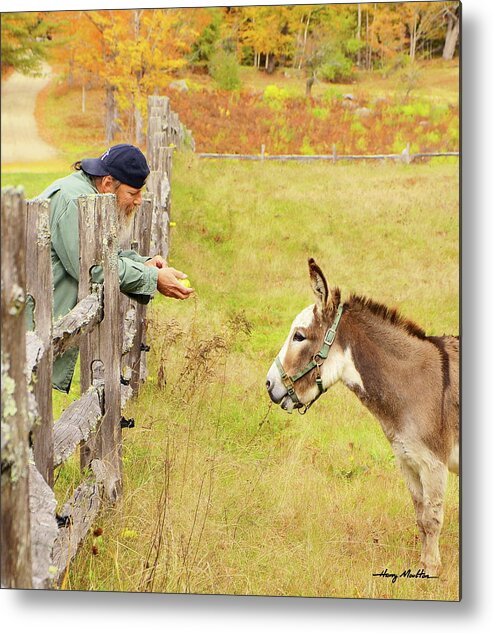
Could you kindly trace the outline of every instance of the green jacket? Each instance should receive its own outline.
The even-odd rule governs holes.
[[[79,265],[78,196],[98,193],[90,178],[83,171],[76,171],[67,177],[57,180],[40,194],[39,198],[50,199],[51,254],[53,275],[54,293],[54,321],[66,314],[76,305],[78,297]],[[157,287],[158,268],[143,265],[150,258],[131,251],[120,251],[118,255],[120,286],[122,292],[140,303],[148,303]],[[71,349],[55,360],[53,368],[53,387],[68,393],[71,383],[78,354],[78,349]],[[95,266],[90,273],[94,282],[101,282],[103,278],[101,266]],[[32,328],[32,309],[27,311],[28,327]]]

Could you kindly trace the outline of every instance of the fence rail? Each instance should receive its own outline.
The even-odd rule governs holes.
[[[265,153],[265,148],[263,145],[260,154],[239,154],[229,153],[225,154],[215,153],[197,153],[198,158],[203,159],[222,159],[235,160],[258,161],[282,161],[286,162],[293,161],[305,162],[320,161],[325,161],[335,163],[341,161],[351,161],[358,160],[362,161],[379,160],[392,160],[405,163],[410,163],[417,159],[427,159],[435,157],[460,157],[460,152],[430,152],[410,153],[409,144],[401,153],[385,154],[357,155],[343,155],[337,154],[335,147],[331,154],[310,155],[286,154],[273,155]]]
[[[22,188],[4,188],[1,197],[2,227],[2,371],[1,554],[1,587],[22,588],[49,588],[60,585],[70,562],[104,502],[115,502],[122,494],[122,408],[145,378],[145,306],[137,304],[119,292],[118,249],[130,247],[144,254],[152,252],[167,255],[169,247],[170,182],[172,151],[184,142],[183,129],[165,97],[153,97],[148,99],[151,114],[148,132],[148,153],[152,158],[150,183],[139,213],[135,216],[131,240],[119,245],[116,199],[111,193],[79,197],[80,273],[78,303],[67,315],[53,323],[53,309],[49,202],[44,200],[25,201]],[[81,397],[70,405],[54,424],[52,410],[52,361],[74,345],[80,348]],[[59,513],[64,520],[57,519],[53,487],[54,471],[79,448],[82,468],[89,467],[89,473]],[[26,332],[25,313],[27,301],[34,307],[34,330]],[[92,283],[90,269],[97,264],[102,266],[104,281],[101,285]]]

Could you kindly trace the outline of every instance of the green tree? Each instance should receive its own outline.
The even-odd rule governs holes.
[[[3,76],[12,69],[26,75],[38,75],[41,71],[42,61],[46,60],[51,37],[51,24],[42,12],[23,12],[19,13],[2,13],[1,18],[1,68]]]
[[[302,52],[299,58],[299,65],[304,68],[307,76],[307,95],[316,76],[327,81],[341,81],[349,79],[352,74],[353,65],[362,46],[361,41],[357,38],[358,20],[357,6],[351,5],[323,5],[321,6],[308,6],[304,9],[306,13],[302,18],[304,29],[302,40]]]
[[[213,55],[209,64],[209,72],[218,85],[219,88],[230,91],[239,89],[241,84],[239,73],[239,66],[235,54],[226,51],[220,48]]]
[[[195,66],[206,66],[210,61],[215,52],[221,36],[222,9],[217,7],[213,7],[203,10],[204,16],[204,20],[202,29],[197,39],[193,43],[191,47],[191,52],[189,56],[189,62]]]

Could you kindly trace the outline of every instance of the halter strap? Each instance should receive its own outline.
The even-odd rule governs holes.
[[[331,326],[326,332],[321,349],[314,355],[312,360],[301,370],[292,376],[289,376],[284,369],[278,355],[275,360],[276,365],[280,373],[281,379],[287,390],[289,396],[294,403],[302,404],[296,394],[294,384],[297,381],[315,368],[317,368],[317,375],[315,380],[319,390],[319,394],[307,406],[306,404],[304,414],[315,400],[326,391],[323,387],[320,371],[320,367],[327,358],[336,336],[337,331],[343,312],[343,305],[340,304],[333,322]]]

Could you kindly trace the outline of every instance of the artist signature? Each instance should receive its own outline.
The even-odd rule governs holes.
[[[391,578],[393,584],[400,578],[417,579],[431,579],[438,578],[438,576],[431,576],[426,573],[424,569],[418,569],[415,573],[410,569],[405,570],[399,574],[389,572],[387,568],[379,573],[372,573],[373,577]]]

